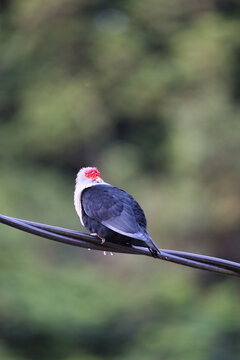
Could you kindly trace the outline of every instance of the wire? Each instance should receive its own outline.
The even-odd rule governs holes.
[[[122,245],[106,241],[102,245],[102,240],[97,237],[69,229],[49,225],[25,220],[6,216],[0,214],[0,223],[7,225],[32,234],[55,241],[69,245],[95,250],[129,254],[142,255],[153,257],[148,248],[139,246]],[[160,253],[156,255],[156,258],[194,268],[240,277],[240,263],[214,257],[179,251],[163,249],[159,249]]]

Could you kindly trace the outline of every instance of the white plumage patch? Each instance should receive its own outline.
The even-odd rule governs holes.
[[[82,168],[78,173],[76,178],[76,182],[74,194],[74,205],[77,213],[83,226],[84,226],[83,220],[82,217],[82,207],[81,196],[84,189],[85,191],[85,189],[99,184],[99,182],[94,181],[86,177],[85,177],[84,173],[86,169],[92,169],[89,167],[87,168]],[[106,183],[105,183],[101,178],[101,184],[110,185]]]

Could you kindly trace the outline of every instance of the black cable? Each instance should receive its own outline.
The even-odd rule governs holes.
[[[76,246],[101,251],[105,251],[130,254],[152,256],[148,248],[137,246],[120,245],[115,243],[105,241],[103,245],[101,239],[94,236],[79,232],[69,229],[48,225],[15,218],[6,216],[0,214],[0,222],[26,232],[69,245]],[[157,258],[168,261],[191,267],[240,277],[240,264],[238,263],[218,258],[208,256],[172,250],[160,249],[160,253]]]

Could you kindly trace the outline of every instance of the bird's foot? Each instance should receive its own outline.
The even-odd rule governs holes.
[[[90,235],[97,237],[101,239],[101,244],[104,244],[105,243],[105,239],[100,237],[97,233],[91,233]]]
[[[102,253],[105,255],[107,255],[107,252],[105,251]],[[112,257],[114,255],[111,251],[110,254]]]
[[[96,233],[90,233],[91,237],[92,236],[98,237],[98,234]]]

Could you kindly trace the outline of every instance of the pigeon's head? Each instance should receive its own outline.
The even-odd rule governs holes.
[[[86,186],[102,183],[103,181],[100,177],[100,173],[97,169],[96,167],[84,167],[86,168],[81,168],[77,175],[76,181],[77,185],[79,183]]]

